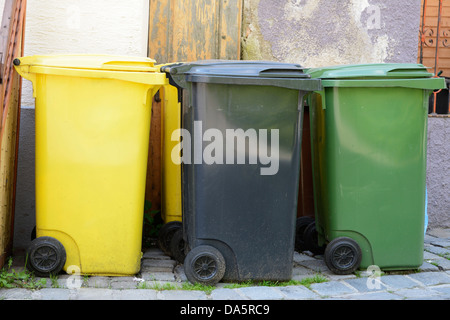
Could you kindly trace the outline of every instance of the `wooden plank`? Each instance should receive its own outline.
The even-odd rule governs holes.
[[[176,5],[171,7],[171,12],[173,33],[172,44],[172,57],[169,56],[172,61],[191,61],[215,58],[217,57],[217,46],[218,8],[220,1],[212,0],[198,0],[200,1],[191,0],[187,1],[183,0],[176,0]]]
[[[240,40],[242,13],[242,0],[150,0],[149,46],[148,56],[155,59],[158,63],[179,62],[186,62],[207,59],[227,59],[238,60],[240,56]]]
[[[219,40],[220,47],[219,52],[219,59],[233,59],[238,60],[241,55],[241,37],[240,37],[242,30],[242,16],[243,4],[242,0],[237,1],[219,1],[222,5],[220,19]]]
[[[14,223],[15,194],[17,166],[18,136],[19,138],[20,116],[21,78],[13,69],[12,62],[15,57],[23,55],[23,48],[24,30],[26,6],[26,0],[16,0],[13,2],[8,2],[11,6],[11,18],[5,17],[10,20],[7,45],[3,57],[5,62],[2,68],[1,105],[2,113],[0,143],[0,231],[0,268],[5,262],[7,257],[11,254],[13,237]]]
[[[148,162],[147,169],[145,199],[152,203],[152,210],[161,210],[161,119],[161,104],[160,99],[157,99],[159,94],[153,100],[152,105],[150,134],[149,145]]]
[[[156,60],[158,64],[176,62],[187,62],[210,59],[219,59],[240,60],[240,47],[242,12],[242,0],[150,0],[148,56]],[[161,106],[159,101],[153,101],[147,177],[146,199],[152,202],[153,208],[157,210],[161,209]]]

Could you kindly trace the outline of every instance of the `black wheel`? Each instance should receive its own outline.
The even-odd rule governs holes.
[[[304,216],[302,217],[297,218],[296,223],[296,229],[295,244],[295,248],[297,252],[301,252],[307,249],[304,241],[303,238],[304,232],[307,226],[313,222],[315,221],[313,217]]]
[[[305,250],[307,250],[311,252],[316,255],[320,255],[323,254],[325,250],[325,246],[319,246],[318,241],[318,234],[316,228],[315,222],[311,222],[306,228],[303,234],[303,239],[305,247]]]
[[[179,221],[172,221],[162,226],[158,234],[158,244],[159,248],[166,254],[169,255],[171,254],[170,249],[170,243],[173,236],[176,231],[182,229],[182,223]]]
[[[27,268],[34,272],[36,276],[47,277],[51,274],[58,274],[62,269],[66,261],[66,252],[62,244],[54,238],[50,237],[39,237],[32,241],[27,251]]]
[[[176,231],[173,235],[172,240],[171,238],[169,249],[170,247],[170,254],[177,262],[182,263],[184,262],[186,256],[185,249],[185,242],[183,236],[183,231],[180,227],[180,229]]]
[[[36,240],[36,227],[35,225],[31,232],[30,237],[30,238],[32,242],[35,238]]]
[[[335,239],[328,244],[325,251],[325,257],[324,255],[325,262],[328,267],[333,273],[341,275],[351,274],[359,268],[361,261],[362,257],[362,253],[360,248],[356,241],[350,238],[345,237],[341,237]]]
[[[184,263],[184,268],[187,279],[194,284],[199,283],[205,285],[215,285],[222,279],[225,273],[226,266],[224,258],[220,251],[211,246],[203,245],[194,248],[187,254]]]

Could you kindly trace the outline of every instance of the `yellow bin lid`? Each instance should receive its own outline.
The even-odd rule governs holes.
[[[83,69],[109,71],[142,72],[158,72],[158,68],[154,67],[155,60],[150,58],[108,55],[97,55],[83,54],[79,55],[75,54],[65,54],[61,55],[37,55],[19,58],[14,60],[14,65],[19,66],[28,66],[32,67],[36,66],[41,67],[79,69]]]

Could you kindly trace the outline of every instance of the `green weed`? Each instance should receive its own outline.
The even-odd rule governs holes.
[[[22,271],[17,271],[11,268],[13,260],[9,258],[6,266],[4,266],[0,272],[0,288],[18,288],[35,289],[39,289],[46,286],[46,279],[44,278],[37,280],[32,273],[29,272],[26,268]]]

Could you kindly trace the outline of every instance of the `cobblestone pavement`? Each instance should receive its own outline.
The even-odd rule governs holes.
[[[44,288],[31,290],[19,288],[7,289],[0,289],[0,300],[191,300],[335,300],[402,300],[406,299],[423,300],[450,300],[450,229],[431,230],[425,237],[424,250],[424,263],[418,270],[398,272],[384,272],[379,278],[365,271],[359,271],[352,275],[340,276],[330,273],[321,256],[295,252],[292,282],[287,285],[277,285],[273,286],[249,284],[242,285],[221,283],[212,288],[196,288],[188,283],[182,266],[156,248],[147,249],[143,255],[141,272],[134,277],[103,277],[99,276],[83,277],[60,275],[56,278],[43,280],[47,283]],[[23,260],[14,258],[12,267],[17,270],[23,267]]]

